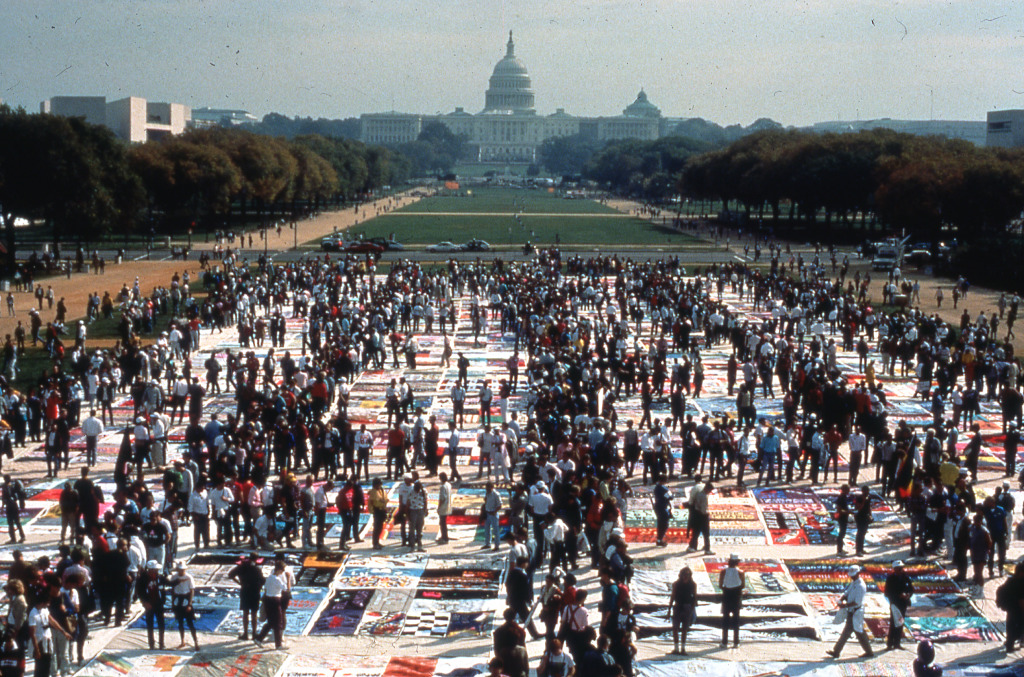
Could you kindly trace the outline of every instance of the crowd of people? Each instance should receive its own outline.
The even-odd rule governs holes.
[[[509,546],[505,622],[494,632],[495,672],[513,677],[529,674],[526,634],[546,639],[538,674],[567,677],[576,669],[633,676],[636,622],[629,590],[633,567],[624,523],[636,483],[652,484],[658,546],[663,546],[674,509],[687,508],[691,551],[712,548],[708,495],[724,484],[789,485],[839,483],[837,554],[844,554],[848,519],[855,520],[855,554],[864,555],[873,492],[891,498],[911,523],[910,557],[946,557],[963,582],[1003,577],[1015,509],[1009,483],[1016,478],[1022,407],[1019,361],[992,317],[966,315],[957,328],[914,308],[886,315],[872,309],[865,279],[818,258],[789,257],[772,244],[770,269],[727,263],[688,276],[677,259],[641,262],[611,257],[568,257],[547,249],[529,261],[453,262],[434,271],[404,260],[385,269],[371,257],[318,258],[282,265],[233,261],[204,273],[205,298],[194,297],[184,275],[146,297],[136,284],[117,295],[123,338],[112,350],[90,350],[84,334],[24,395],[5,385],[3,440],[10,450],[41,441],[50,476],[68,478],[61,491],[62,553],[56,561],[17,562],[9,575],[8,594],[23,612],[8,615],[8,637],[20,650],[36,655],[36,674],[68,674],[76,645],[80,661],[89,622],[123,623],[136,599],[143,607],[150,647],[164,646],[164,608],[172,609],[184,646],[186,625],[195,644],[192,580],[183,553],[216,547],[324,549],[329,508],[342,514],[341,550],[361,541],[359,513],[370,512],[372,549],[386,548],[382,533],[389,521],[400,527],[400,547],[422,550],[428,478],[438,477],[440,540],[447,543],[453,483],[473,481],[460,449],[475,441],[481,452],[476,478],[487,482],[481,515],[488,549]],[[385,395],[386,424],[370,430],[349,420],[351,384],[366,370],[390,365],[415,372],[422,334],[442,336],[441,367],[456,357],[450,416],[420,408],[411,384],[397,375]],[[294,576],[282,558],[265,579],[254,557],[231,572],[242,588],[243,638],[280,644]],[[1006,432],[1006,483],[983,501],[974,492],[983,437],[977,419],[983,399],[999,402]],[[456,331],[475,341],[495,330],[511,338],[512,351],[498,384],[469,382],[467,357],[456,350]],[[898,365],[934,417],[928,429],[917,429],[895,416],[880,380]],[[741,558],[734,554],[720,577],[723,642],[738,645],[745,583]],[[104,498],[91,477],[98,439],[112,428],[121,432],[112,509],[99,514]],[[672,590],[670,611],[676,652],[685,653],[687,633],[697,619],[693,572],[684,568]],[[912,585],[896,564],[885,591],[893,610],[887,648],[899,648]],[[687,400],[700,400],[712,370],[721,370],[734,407],[722,416],[688,414]],[[869,656],[858,567],[851,567],[843,634],[833,653],[854,633]],[[1008,651],[1024,638],[1023,570],[1004,583]],[[25,540],[18,519],[25,487],[8,477],[0,489],[12,540]],[[237,330],[240,347],[221,360],[201,350],[204,333]],[[68,476],[70,431],[78,425],[86,439],[88,465],[74,481]],[[386,435],[385,466],[370,465],[375,432]],[[169,459],[169,431],[184,426],[185,452]],[[208,414],[204,402],[227,394],[233,399],[228,414]],[[839,349],[859,355],[859,374],[839,369]],[[467,400],[478,404],[480,429],[465,426]],[[114,421],[115,403],[130,396],[131,419]],[[748,315],[725,303],[726,289],[756,311]],[[621,414],[630,397],[640,397],[640,420]],[[589,592],[579,581],[587,569],[601,582]],[[782,416],[757,411],[780,397]],[[728,356],[721,367],[704,359],[714,349]],[[668,403],[669,416],[651,416],[658,401]],[[286,346],[289,321],[302,344]],[[839,478],[840,456],[848,461],[848,473]],[[145,346],[139,335],[160,332]],[[391,493],[383,479],[400,482]]]

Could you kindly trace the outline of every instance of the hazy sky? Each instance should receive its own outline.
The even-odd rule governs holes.
[[[539,112],[549,113],[560,107],[578,115],[614,115],[632,101],[641,85],[666,116],[700,116],[723,124],[746,123],[765,116],[791,126],[836,119],[900,118],[984,120],[987,110],[1024,107],[1024,1],[1005,0],[381,0],[1,0],[0,5],[0,99],[36,111],[41,100],[56,95],[136,96],[191,105],[247,109],[259,116],[272,111],[293,115],[344,117],[388,110],[425,113],[448,112],[456,106],[479,112],[493,65],[503,56],[509,28],[514,30],[517,54],[530,71]]]

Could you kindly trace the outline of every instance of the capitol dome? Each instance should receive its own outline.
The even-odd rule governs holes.
[[[623,111],[623,115],[629,117],[639,117],[656,118],[661,116],[660,109],[649,101],[645,91],[641,89],[633,103],[626,107]]]
[[[506,56],[495,65],[485,97],[485,112],[534,113],[534,95],[527,69],[515,56],[512,35],[510,30]]]

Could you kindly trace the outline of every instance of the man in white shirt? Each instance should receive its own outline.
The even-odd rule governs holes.
[[[50,601],[48,595],[43,595],[37,600],[33,609],[29,612],[27,622],[33,649],[33,656],[36,662],[35,675],[56,675],[56,670],[52,662],[54,649],[53,630],[61,631],[69,641],[71,636],[56,623],[51,620],[48,607]]]
[[[560,518],[552,514],[546,520],[547,526],[544,530],[544,542],[551,548],[550,572],[554,571],[557,566],[566,571],[570,571],[566,540],[568,532],[568,527]]]
[[[91,467],[97,463],[96,454],[98,436],[104,432],[104,427],[102,421],[95,416],[95,410],[90,410],[90,415],[82,422],[81,429],[86,438],[87,465]]]
[[[450,420],[448,425],[449,431],[447,442],[447,451],[452,481],[461,481],[461,477],[457,469],[457,461],[459,445],[461,440],[461,436],[454,420]]]
[[[870,658],[874,655],[868,638],[864,630],[864,602],[866,594],[866,585],[860,575],[860,567],[856,565],[851,565],[847,573],[852,580],[840,599],[838,606],[839,610],[845,610],[846,614],[844,627],[836,644],[832,650],[825,652],[831,657],[838,658],[846,642],[851,634],[855,635],[864,651],[863,657]]]
[[[373,442],[373,435],[368,431],[365,423],[360,425],[360,430],[355,434],[354,443],[356,450],[356,468],[355,477],[358,482],[361,467],[365,473],[366,481],[369,481],[369,460],[371,453]]]
[[[205,482],[201,479],[196,482],[195,488],[189,498],[188,511],[192,518],[194,529],[194,542],[196,550],[199,550],[201,538],[205,547],[209,548],[210,537],[209,532],[210,502]]]
[[[324,539],[326,531],[326,514],[331,502],[327,493],[333,491],[334,485],[331,480],[327,480],[324,484],[317,488],[314,493],[314,511],[316,519],[316,546],[318,550],[324,550]]]
[[[217,524],[217,545],[231,545],[233,540],[232,533],[232,514],[235,504],[235,496],[229,481],[218,480],[216,485],[210,496],[210,501],[213,514]]]
[[[849,483],[852,487],[857,485],[857,477],[861,466],[865,457],[865,453],[867,448],[867,438],[858,424],[848,440],[850,454],[849,467]]]
[[[440,534],[437,540],[438,544],[447,544],[449,541],[447,523],[448,518],[452,513],[452,501],[451,486],[446,473],[442,472],[439,475],[440,483],[438,494],[438,498],[437,513],[439,518]]]

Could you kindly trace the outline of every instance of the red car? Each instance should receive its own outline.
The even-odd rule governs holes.
[[[384,247],[376,243],[365,241],[353,241],[344,246],[343,251],[347,253],[365,253],[380,254],[384,252]]]

